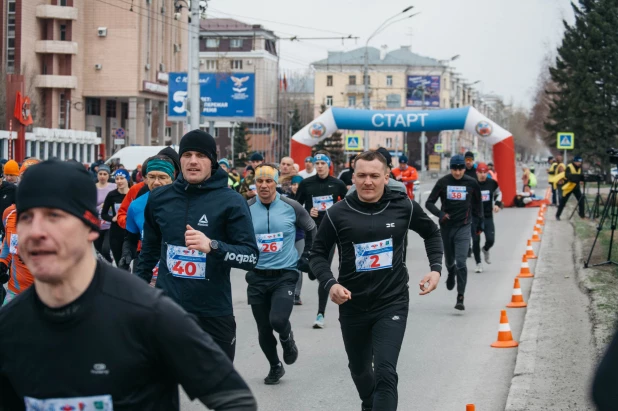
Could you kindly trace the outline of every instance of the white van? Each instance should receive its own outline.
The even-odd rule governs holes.
[[[120,164],[124,165],[126,169],[131,171],[136,169],[137,165],[141,164],[148,158],[156,155],[167,146],[129,146],[121,149],[112,155],[105,163],[110,165],[113,160],[118,159],[120,160]],[[178,146],[172,145],[171,148],[178,152]]]

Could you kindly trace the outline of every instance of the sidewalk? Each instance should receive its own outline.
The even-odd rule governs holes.
[[[538,255],[539,259],[530,266],[535,276],[531,290],[514,373],[505,411],[566,410],[581,411],[594,410],[589,394],[591,380],[597,360],[597,351],[593,343],[592,328],[589,313],[590,298],[580,290],[575,265],[575,236],[573,226],[568,221],[558,222],[552,218],[554,211],[550,207]]]

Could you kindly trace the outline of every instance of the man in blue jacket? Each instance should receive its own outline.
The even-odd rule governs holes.
[[[298,356],[298,350],[295,343],[289,319],[294,305],[294,293],[299,275],[297,268],[299,257],[295,245],[297,228],[303,229],[307,235],[303,255],[304,262],[308,263],[309,252],[317,230],[316,225],[310,215],[299,203],[284,196],[277,192],[279,177],[278,170],[271,166],[262,164],[255,169],[255,177],[257,196],[248,201],[260,254],[259,264],[246,274],[248,300],[258,327],[259,341],[260,346],[270,364],[270,370],[264,382],[269,385],[278,384],[285,371],[278,357],[276,340],[273,334],[273,330],[278,333],[283,350],[283,359],[286,364],[293,364]]]
[[[144,215],[144,230],[142,248],[136,273],[147,282],[151,281],[153,267],[160,262],[156,287],[165,290],[167,294],[187,311],[197,317],[201,326],[233,361],[235,352],[236,328],[232,303],[230,273],[232,267],[248,270],[253,269],[258,261],[258,251],[250,213],[247,203],[238,193],[228,188],[227,173],[218,166],[214,137],[200,130],[193,130],[183,136],[180,143],[179,150],[182,174],[170,185],[161,187],[150,194]]]

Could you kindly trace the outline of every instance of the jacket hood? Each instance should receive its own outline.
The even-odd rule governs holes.
[[[174,184],[180,187],[184,190],[189,188],[193,188],[201,190],[212,190],[220,188],[228,188],[228,174],[222,168],[218,168],[215,170],[213,170],[213,174],[207,179],[198,184],[189,184],[180,173]]]

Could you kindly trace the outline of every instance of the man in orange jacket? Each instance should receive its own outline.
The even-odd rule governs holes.
[[[403,154],[399,159],[399,167],[392,170],[392,174],[394,175],[396,180],[404,183],[408,196],[412,200],[414,200],[414,182],[418,180],[418,175],[417,170],[413,167],[408,165],[408,158]]]

